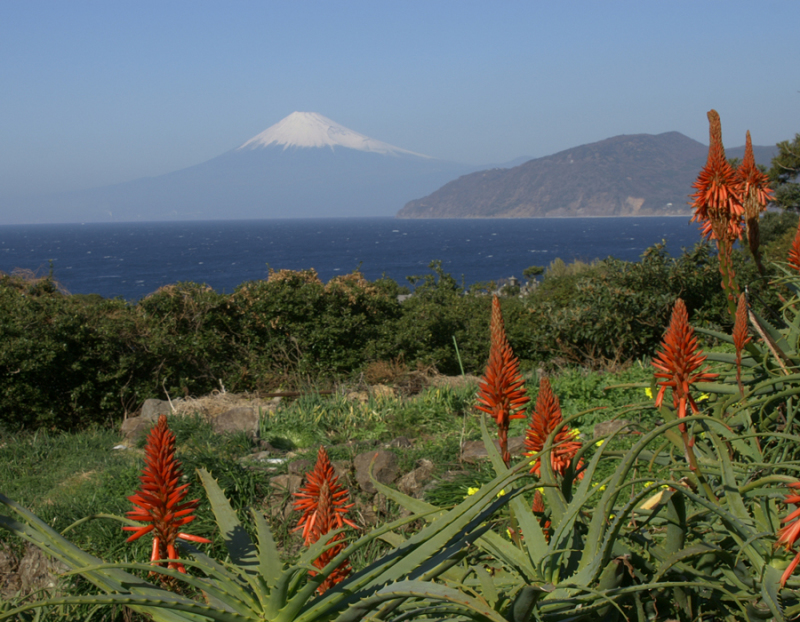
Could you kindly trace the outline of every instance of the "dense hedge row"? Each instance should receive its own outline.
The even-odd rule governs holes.
[[[314,271],[274,271],[267,281],[246,282],[226,296],[197,283],[181,283],[165,287],[135,304],[93,296],[72,296],[61,293],[50,278],[32,280],[5,274],[0,281],[0,424],[12,429],[43,426],[66,429],[94,422],[109,423],[136,409],[148,397],[199,395],[224,386],[228,391],[265,391],[303,380],[315,382],[357,373],[374,361],[433,366],[445,373],[459,373],[459,364],[452,341],[455,336],[466,372],[480,372],[487,356],[489,297],[466,295],[456,281],[434,261],[430,275],[417,279],[414,295],[401,304],[396,297],[403,289],[389,278],[367,283],[359,273],[338,277],[323,285]],[[503,302],[508,336],[515,351],[527,367],[562,361],[598,364],[606,360],[627,360],[651,353],[658,343],[676,295],[685,299],[695,322],[720,323],[724,317],[717,261],[705,245],[672,259],[660,245],[649,249],[637,264],[608,259],[578,274],[546,277],[534,293],[526,297],[506,297]],[[748,263],[742,262],[743,283],[753,279]]]

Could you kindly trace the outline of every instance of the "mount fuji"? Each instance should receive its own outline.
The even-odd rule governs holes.
[[[320,217],[392,216],[408,201],[427,195],[448,182],[479,167],[440,160],[391,145],[358,133],[314,112],[295,112],[230,151],[200,164],[166,174],[93,189],[16,200],[14,205],[0,205],[0,224],[29,223],[196,220]]]

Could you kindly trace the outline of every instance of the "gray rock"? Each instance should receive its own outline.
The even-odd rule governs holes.
[[[280,492],[296,493],[300,488],[302,484],[302,478],[297,475],[281,475],[270,478],[270,485],[275,488]]]
[[[425,485],[430,479],[434,469],[434,465],[430,460],[422,459],[418,463],[417,468],[405,475],[399,480],[397,486],[400,491],[407,495],[419,498]]]
[[[212,421],[212,428],[214,432],[219,434],[241,432],[245,432],[254,439],[258,436],[259,428],[259,416],[256,409],[249,407],[237,407],[224,412],[217,416]]]
[[[263,451],[243,456],[237,459],[240,462],[264,462],[271,459],[271,453],[268,451]]]
[[[593,438],[603,437],[611,434],[630,424],[631,422],[625,419],[619,419],[615,420],[611,420],[598,423],[593,427]],[[623,430],[620,434],[630,433],[630,430]]]
[[[384,484],[390,484],[397,478],[399,471],[397,463],[397,457],[392,453],[382,449],[368,451],[357,455],[354,460],[355,476],[359,486],[364,492],[371,493],[377,492],[369,476],[370,466],[374,459],[373,475],[378,482]]]
[[[154,399],[146,399],[142,407],[141,414],[142,419],[156,422],[161,414],[168,416],[174,415],[169,401]],[[173,400],[173,404],[179,401],[181,400]]]
[[[394,439],[389,443],[389,447],[396,448],[404,449],[413,447],[413,442],[405,436],[401,436]]]
[[[288,472],[293,475],[304,476],[308,471],[312,470],[314,465],[310,460],[305,459],[301,459],[289,463],[288,468]]]
[[[482,440],[480,441],[467,441],[462,444],[461,453],[461,460],[470,463],[474,463],[480,460],[489,458],[486,449]],[[523,454],[525,450],[524,445],[524,436],[519,436],[515,437],[509,437],[508,442],[508,450],[512,456],[519,456]],[[495,446],[499,449],[499,440],[494,440]]]
[[[130,417],[123,422],[120,430],[121,434],[131,445],[135,445],[138,440],[147,435],[155,421],[153,420],[147,420],[142,417]]]
[[[353,463],[349,460],[336,460],[331,462],[333,468],[336,476],[341,485],[344,485],[352,470]]]

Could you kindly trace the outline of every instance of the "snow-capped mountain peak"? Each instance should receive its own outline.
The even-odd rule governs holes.
[[[314,148],[329,147],[333,150],[338,147],[389,155],[409,155],[428,158],[430,157],[396,147],[361,134],[343,126],[322,115],[312,112],[294,112],[241,145],[238,150],[263,148],[272,145],[282,145],[284,149],[291,147]]]

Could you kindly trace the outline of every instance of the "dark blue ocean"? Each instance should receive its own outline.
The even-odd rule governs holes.
[[[688,216],[638,218],[499,219],[400,220],[391,218],[319,219],[0,226],[0,271],[9,272],[16,268],[31,269],[45,275],[52,260],[55,278],[72,294],[90,293],[136,300],[167,284],[183,281],[204,282],[220,292],[232,292],[241,282],[266,278],[270,269],[316,269],[323,281],[359,268],[370,281],[385,275],[405,285],[407,276],[429,273],[428,263],[441,259],[444,269],[464,284],[521,276],[527,266],[548,264],[558,256],[567,262],[577,258],[586,261],[610,256],[635,262],[646,248],[665,239],[673,256],[700,240],[697,226],[688,222]]]

